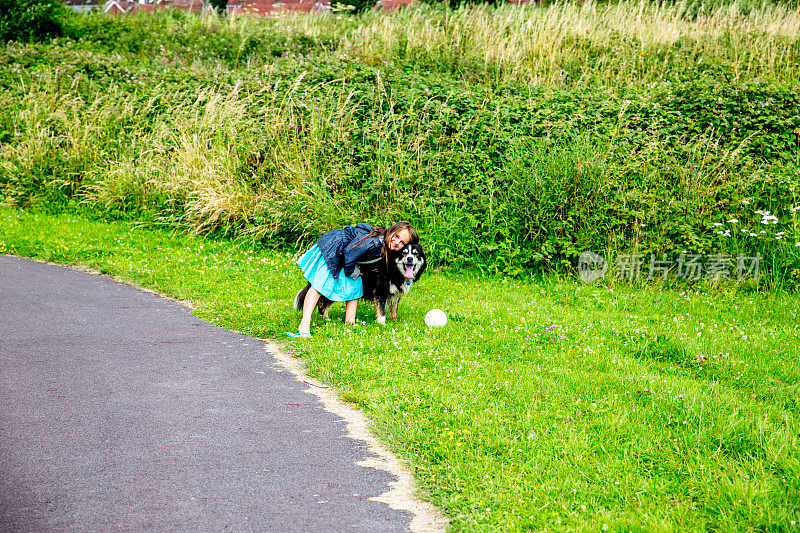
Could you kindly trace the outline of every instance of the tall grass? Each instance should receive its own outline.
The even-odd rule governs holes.
[[[39,46],[7,45],[0,75],[0,173],[0,194],[7,205],[29,206],[78,201],[114,216],[138,217],[201,234],[220,232],[237,237],[301,246],[331,228],[365,220],[380,225],[407,218],[424,234],[431,261],[514,275],[537,269],[571,269],[582,250],[616,253],[757,253],[774,258],[774,272],[800,271],[795,220],[797,156],[792,128],[800,128],[796,74],[798,38],[789,35],[800,19],[796,11],[769,5],[742,15],[735,6],[689,17],[683,7],[625,2],[615,5],[557,4],[541,8],[465,8],[453,11],[422,6],[392,15],[372,13],[357,19],[289,16],[273,20],[197,18],[168,15],[127,22],[99,17],[87,19],[84,36]],[[742,206],[777,214],[782,225],[738,235],[736,243],[712,224],[743,217]],[[768,62],[765,52],[783,49]]]
[[[421,6],[390,17],[379,14],[368,15],[346,28],[338,43],[340,52],[377,64],[385,64],[424,59],[437,66],[448,66],[470,76],[504,82],[543,85],[599,84],[609,86],[659,82],[675,74],[699,70],[709,64],[734,80],[761,78],[780,80],[797,80],[800,69],[800,9],[777,4],[763,4],[756,9],[736,2],[691,14],[685,2],[661,3],[642,0],[624,0],[617,3],[587,3],[555,2],[543,8],[468,6],[452,11]],[[323,17],[303,17],[290,20],[300,32],[314,36],[330,36],[330,21]],[[334,25],[338,36],[343,29]]]

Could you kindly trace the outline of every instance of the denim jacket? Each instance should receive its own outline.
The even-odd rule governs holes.
[[[366,223],[360,223],[356,225],[330,231],[319,238],[316,243],[320,250],[328,268],[334,278],[338,278],[339,272],[343,267],[345,276],[356,279],[360,272],[357,263],[364,263],[375,259],[380,256],[383,240],[380,236],[366,239],[357,246],[353,246],[368,234],[374,228]]]

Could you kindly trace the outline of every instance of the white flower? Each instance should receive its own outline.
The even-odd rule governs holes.
[[[795,247],[800,247],[800,242],[796,242],[798,243],[795,243]]]
[[[755,237],[758,235],[755,233],[751,233],[753,232],[749,233],[749,236],[751,237]]]
[[[738,220],[734,218],[729,220],[728,219],[728,223],[732,223],[733,224],[738,223]]]
[[[725,234],[724,233],[724,231],[719,231],[717,232],[716,233],[716,234],[721,235]]]
[[[784,235],[785,232],[777,232],[776,234],[777,236],[781,236]]]
[[[723,225],[723,223],[715,222],[713,224],[714,227],[718,227]]]
[[[748,205],[751,203],[747,200],[742,200],[742,204]]]

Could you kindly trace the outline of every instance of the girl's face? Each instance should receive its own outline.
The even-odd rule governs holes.
[[[402,229],[391,236],[389,240],[389,248],[393,251],[399,251],[410,241],[411,237],[410,233],[408,229]]]

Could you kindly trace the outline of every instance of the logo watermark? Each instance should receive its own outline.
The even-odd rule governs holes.
[[[586,283],[592,283],[604,277],[608,270],[608,264],[602,256],[593,252],[585,251],[579,257],[578,265],[579,275],[581,280]]]
[[[592,283],[604,277],[610,268],[613,272],[616,280],[638,281],[642,279],[650,280],[657,279],[664,280],[671,278],[686,281],[691,281],[703,279],[716,280],[730,279],[758,281],[759,268],[762,257],[758,253],[754,256],[715,254],[702,255],[681,253],[677,255],[663,254],[659,256],[655,254],[619,254],[615,259],[612,268],[602,255],[587,251],[580,254],[578,264],[579,278],[586,283]]]

